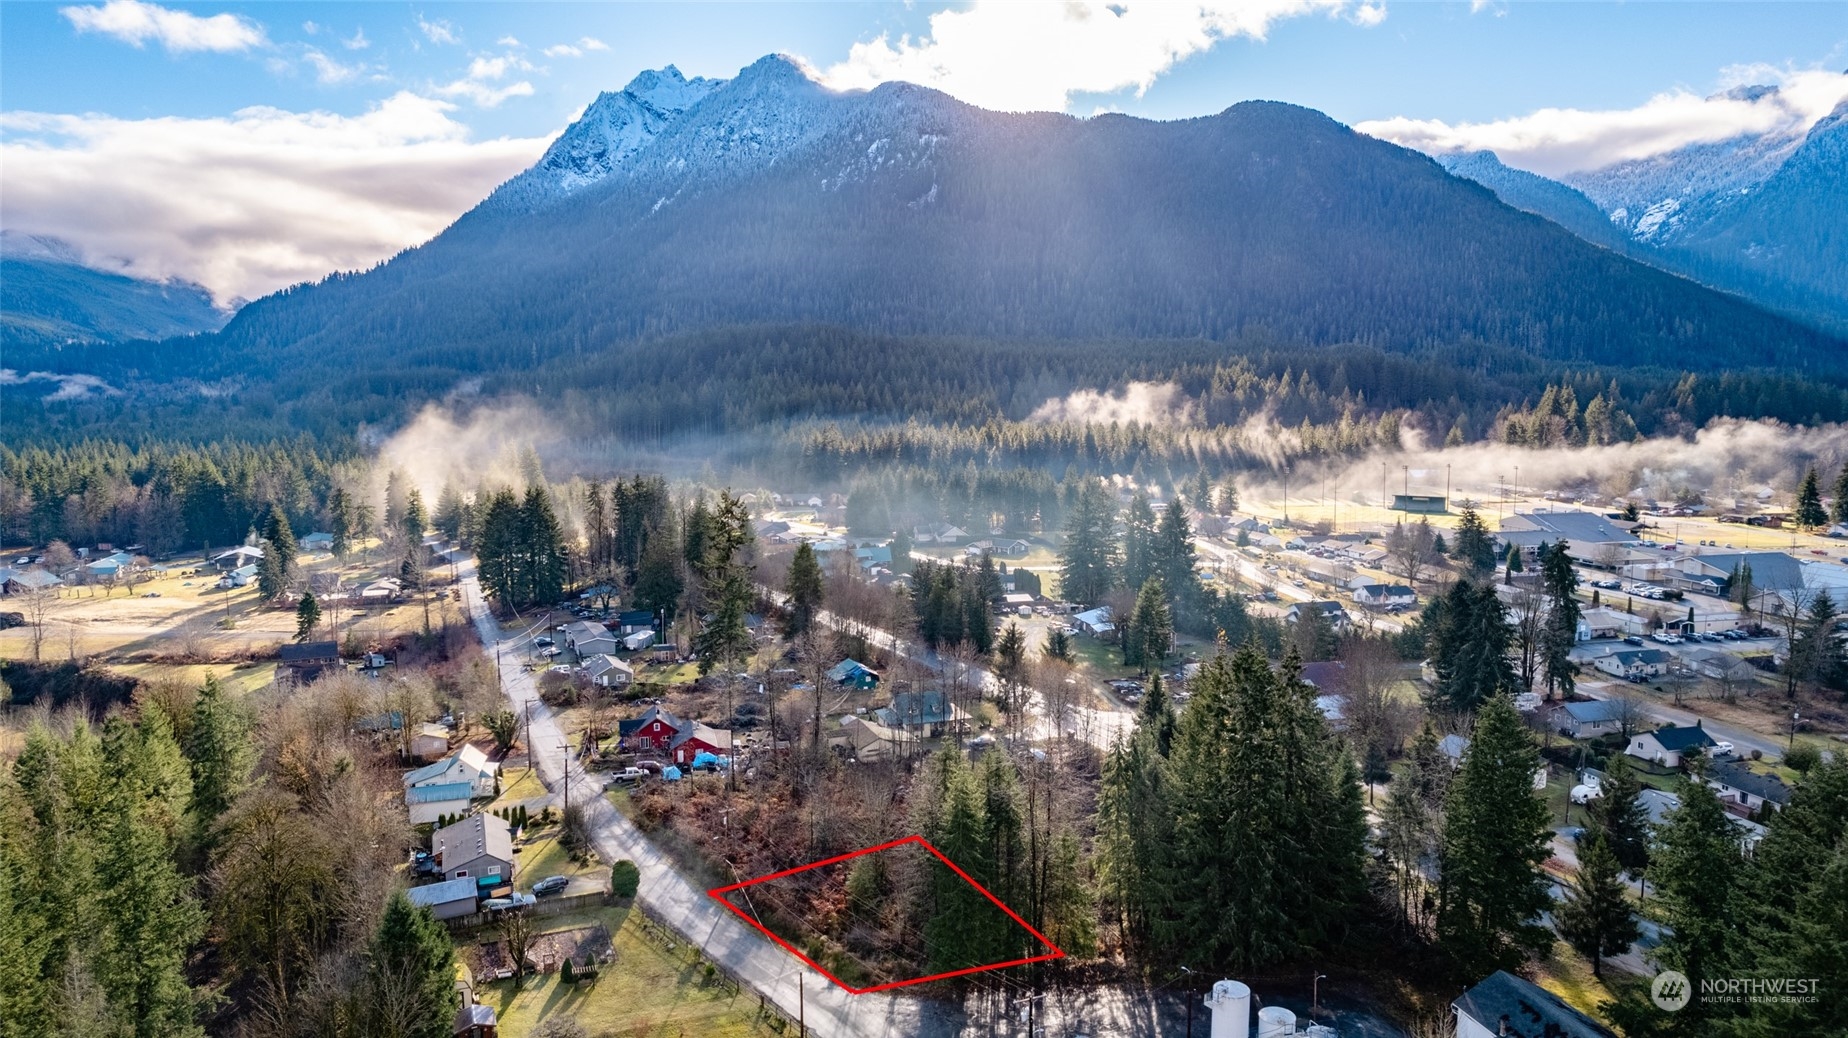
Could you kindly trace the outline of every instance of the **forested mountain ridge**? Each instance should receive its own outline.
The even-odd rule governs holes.
[[[1232,338],[1255,330],[1309,347],[1352,341],[1390,350],[1477,340],[1556,361],[1717,368],[1837,369],[1841,343],[1583,242],[1555,225],[1513,209],[1419,154],[1360,135],[1311,110],[1270,102],[1242,103],[1212,117],[1160,123],[1124,117],[989,113],[908,83],[844,94],[825,91],[783,58],[766,58],[704,96],[595,182],[538,211],[484,203],[431,242],[373,271],[290,290],[249,305],[222,334],[186,347],[187,363],[223,371],[453,368],[480,373],[602,351],[656,335],[762,322],[814,322],[885,334],[1030,339]]]
[[[182,281],[156,282],[92,268],[68,244],[56,239],[5,232],[0,242],[0,331],[9,347],[55,347],[70,343],[169,337],[219,329],[228,319],[228,313],[216,308],[210,294],[200,285]]]

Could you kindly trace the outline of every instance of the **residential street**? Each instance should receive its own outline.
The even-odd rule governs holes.
[[[583,804],[600,854],[608,861],[630,859],[641,871],[638,900],[695,941],[706,954],[777,1005],[792,1019],[805,1019],[810,1034],[831,1038],[960,1038],[1027,1035],[1018,1015],[1028,994],[1023,970],[997,973],[998,993],[975,993],[963,1007],[897,993],[850,995],[750,928],[679,874],[665,854],[602,797],[602,778],[589,775],[565,751],[565,738],[548,706],[539,700],[534,676],[523,667],[525,653],[517,650],[538,631],[518,627],[503,631],[482,596],[472,560],[458,562],[463,602],[489,655],[499,646],[500,677],[509,702],[524,722],[530,707],[530,757],[544,786],[554,794],[563,794],[568,767],[572,800]],[[1158,1038],[1183,1033],[1192,1000],[1195,1034],[1205,1034],[1208,1018],[1198,993],[1178,986],[1178,979],[1149,987],[1097,986],[1048,992],[1035,1002],[1034,1031],[1045,1038]],[[1324,982],[1321,994],[1322,1017],[1356,1038],[1388,1038],[1400,1032],[1364,1005],[1351,1004]],[[1308,999],[1280,995],[1272,1002],[1307,1014]],[[1128,722],[1130,714],[1096,710],[1117,723]],[[1094,741],[1112,730],[1100,725],[1087,726]],[[940,668],[946,662],[929,653],[920,660]]]

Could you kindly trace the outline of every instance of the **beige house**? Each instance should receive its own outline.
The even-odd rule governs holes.
[[[440,724],[432,723],[423,723],[412,733],[409,744],[411,757],[421,760],[434,760],[449,754],[450,729]]]
[[[843,719],[840,730],[829,738],[830,746],[848,753],[864,762],[874,762],[894,759],[903,753],[907,737],[903,732],[879,723],[856,717]]]

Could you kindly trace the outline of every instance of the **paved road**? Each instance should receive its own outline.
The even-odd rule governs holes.
[[[524,668],[522,648],[537,630],[504,631],[485,604],[471,562],[458,563],[463,603],[488,651],[500,648],[500,678],[511,705],[524,718],[530,705],[530,757],[546,789],[561,793],[568,773],[574,801],[583,803],[598,851],[607,860],[631,859],[642,873],[638,899],[695,941],[703,951],[792,1018],[803,1017],[811,1034],[827,1038],[960,1038],[1026,1035],[1018,1016],[1026,990],[1021,970],[1001,971],[993,982],[1000,993],[976,992],[963,1005],[894,993],[849,995],[736,918],[677,872],[670,860],[599,794],[579,798],[580,791],[601,791],[601,780],[588,775],[565,751],[565,738],[551,711],[538,697],[534,676]],[[1041,1038],[1157,1038],[1181,1033],[1189,1001],[1194,1001],[1195,1033],[1205,1033],[1208,1018],[1196,992],[1182,990],[1172,981],[1152,986],[1092,986],[1048,992],[1036,1002],[1035,1034]],[[1366,1038],[1386,1038],[1401,1032],[1363,1006],[1343,1009],[1323,984],[1323,1009],[1349,1033]],[[1301,1013],[1309,1008],[1287,991],[1274,1000]],[[944,663],[933,654],[918,658]]]
[[[811,1033],[826,1038],[926,1034],[933,1006],[912,998],[880,994],[851,996],[754,931],[679,874],[666,856],[599,794],[603,783],[587,774],[565,751],[566,740],[549,707],[539,699],[533,675],[525,669],[521,651],[499,653],[500,676],[507,698],[524,720],[530,710],[529,755],[545,787],[556,792],[563,789],[568,775],[574,801],[583,804],[599,852],[608,860],[632,859],[642,873],[638,898],[650,909],[693,939],[711,957],[779,1006],[792,1019],[802,1014]],[[486,605],[471,566],[462,581],[463,600],[484,646],[517,649],[533,632],[504,633]]]
[[[1109,749],[1119,736],[1133,727],[1134,711],[1120,706],[1101,689],[1096,689],[1109,707],[1105,709],[1071,706],[1059,724],[1047,717],[1044,699],[1035,691],[1028,703],[1028,711],[1033,717],[1029,738],[1049,739],[1056,727],[1101,749]],[[868,643],[890,654],[910,659],[934,673],[945,676],[962,666],[964,683],[992,695],[998,683],[991,671],[980,665],[944,657],[917,641],[897,638],[882,628],[841,618],[823,609],[816,616],[816,622],[833,629],[848,629],[865,637]],[[787,596],[765,585],[757,585],[760,592],[779,604]]]
[[[1737,754],[1745,755],[1755,748],[1768,758],[1780,759],[1785,751],[1785,741],[1707,717],[1659,701],[1633,684],[1617,680],[1602,681],[1593,679],[1578,681],[1577,690],[1595,699],[1607,699],[1619,693],[1626,693],[1635,699],[1644,715],[1659,723],[1689,726],[1698,722],[1715,739],[1733,742]],[[1574,659],[1582,663],[1582,673],[1599,673],[1590,666],[1588,659],[1581,659],[1575,652]],[[1604,654],[1601,649],[1595,655]]]

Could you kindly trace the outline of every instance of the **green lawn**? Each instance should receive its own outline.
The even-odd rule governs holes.
[[[759,1013],[756,995],[737,991],[719,980],[708,980],[694,950],[682,944],[670,951],[651,940],[640,926],[640,914],[621,906],[539,920],[539,928],[546,932],[601,922],[613,932],[617,960],[593,981],[565,985],[554,975],[527,978],[524,988],[516,990],[510,980],[480,987],[477,999],[497,1010],[501,1038],[525,1038],[544,1019],[558,1015],[576,1019],[593,1038],[621,1035],[625,1038],[678,1038],[684,1034],[706,1038],[745,1038],[778,1033]],[[459,954],[478,942],[480,934],[458,939]]]
[[[563,826],[555,824],[529,829],[530,839],[524,838],[515,845],[518,862],[515,873],[517,886],[528,890],[538,880],[555,875],[574,877],[586,874],[596,874],[607,877],[608,869],[593,859],[589,864],[573,863],[559,839]]]

